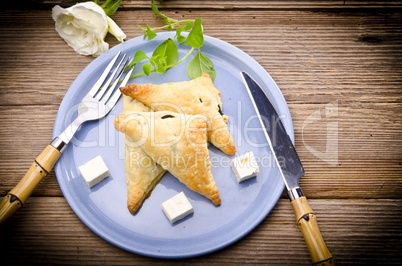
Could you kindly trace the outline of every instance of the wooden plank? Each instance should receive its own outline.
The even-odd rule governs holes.
[[[357,106],[367,102],[386,103],[397,103],[402,101],[400,87],[401,83],[402,65],[398,58],[402,56],[402,43],[401,38],[402,20],[399,13],[371,15],[363,13],[333,13],[258,11],[236,11],[232,12],[216,11],[212,13],[207,11],[168,11],[168,16],[191,18],[202,17],[206,34],[226,41],[238,47],[254,58],[268,71],[278,84],[289,102],[308,103],[322,103],[336,100]],[[54,24],[49,11],[39,11],[32,14],[9,12],[3,12],[0,18],[0,54],[2,61],[0,68],[0,105],[51,104],[59,104],[72,81],[93,58],[78,55],[60,38],[54,29]],[[115,13],[115,19],[130,39],[143,34],[135,25],[143,25],[147,22],[155,26],[162,25],[162,21],[149,11],[127,11]],[[112,47],[119,43],[109,34],[106,39]],[[221,21],[220,17],[225,17],[225,24]],[[37,30],[37,25],[41,25],[41,29]],[[32,48],[26,50],[27,45]]]
[[[317,198],[400,198],[402,189],[402,170],[401,166],[402,156],[401,148],[402,144],[402,133],[400,129],[402,117],[400,104],[387,104],[387,108],[383,108],[383,104],[364,104],[362,108],[340,105],[330,105],[337,110],[331,117],[326,117],[325,110],[329,104],[289,104],[294,126],[296,141],[296,148],[305,168],[307,175],[301,179],[301,185],[307,196]],[[52,105],[38,108],[38,106],[22,106],[0,107],[0,147],[0,174],[3,178],[0,188],[0,195],[4,195],[9,190],[19,181],[29,167],[33,160],[51,140],[54,121],[58,106]],[[33,195],[61,196],[60,190],[53,172],[40,185]],[[264,168],[273,166],[264,162]],[[318,112],[321,118],[314,116]],[[27,139],[36,141],[26,142]],[[18,128],[18,134],[14,133]]]
[[[63,198],[55,197],[33,197],[29,202],[17,215],[11,222],[1,229],[2,240],[6,243],[1,250],[3,263],[8,264],[22,264],[28,261],[33,264],[45,263],[50,264],[121,264],[139,265],[149,263],[180,264],[232,263],[241,264],[259,263],[266,264],[310,264],[309,254],[303,238],[296,225],[294,215],[288,200],[280,200],[268,217],[253,231],[241,240],[218,252],[212,254],[185,260],[160,260],[136,255],[120,249],[110,244],[96,235],[77,218]],[[330,199],[328,200],[309,200],[310,204],[316,213],[321,232],[337,264],[348,264],[363,263],[390,264],[400,262],[401,256],[399,251],[402,247],[402,229],[400,225],[400,217],[402,213],[402,200],[338,200]]]
[[[161,4],[155,1],[160,8],[165,9],[203,9],[220,10],[224,9],[228,10],[239,9],[256,9],[279,10],[323,10],[346,9],[359,9],[398,8],[402,7],[400,1],[342,1],[338,0],[326,1],[313,1],[315,0],[293,1],[288,0],[286,1],[261,0],[241,1],[228,0],[214,1],[196,1],[174,0],[166,0]],[[73,4],[69,1],[65,0],[33,0],[27,5],[23,7],[12,2],[5,4],[4,7],[21,9],[36,8],[50,8],[57,4],[67,8]],[[119,9],[120,10],[142,9],[146,9],[150,7],[150,0],[136,0],[138,1],[123,0]]]
[[[32,15],[22,12],[13,12],[1,17],[0,19],[4,24],[0,31],[4,38],[1,47],[0,55],[3,59],[0,73],[1,85],[0,98],[2,98],[0,105],[23,105],[32,104],[59,105],[65,93],[70,85],[76,77],[94,58],[77,55],[60,37],[54,29],[54,22],[51,17],[51,13],[47,11],[45,12],[36,12]],[[13,23],[13,17],[19,23]],[[31,24],[29,21],[29,16],[33,19]],[[42,30],[45,28],[49,30]],[[48,56],[52,54],[55,56]]]
[[[57,106],[53,105],[49,106],[18,106],[10,107],[8,106],[0,108],[0,125],[0,145],[2,148],[0,154],[1,162],[0,164],[3,169],[0,171],[3,176],[0,183],[0,195],[4,195],[15,186],[24,175],[34,160],[52,140],[52,136],[53,126],[57,111]],[[53,170],[38,186],[32,195],[62,196]]]
[[[363,104],[358,107],[349,104],[345,106],[336,103],[316,104],[309,105],[305,104],[289,104],[295,130],[296,148],[305,168],[307,174],[301,179],[300,184],[306,195],[333,198],[343,197],[374,198],[398,198],[402,189],[401,183],[402,171],[401,165],[402,157],[402,134],[400,127],[402,117],[400,112],[402,104],[389,104],[385,106],[381,104]],[[329,107],[334,111],[329,117],[324,110]]]

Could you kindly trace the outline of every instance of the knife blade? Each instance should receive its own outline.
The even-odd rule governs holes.
[[[250,75],[245,72],[240,72],[248,93],[258,117],[265,136],[267,140],[277,166],[286,186],[290,201],[295,213],[298,226],[302,232],[309,250],[313,264],[326,265],[334,265],[333,258],[328,249],[320,233],[314,213],[308,203],[299,186],[299,180],[305,173],[304,169],[293,144],[276,110],[263,90],[255,80]]]

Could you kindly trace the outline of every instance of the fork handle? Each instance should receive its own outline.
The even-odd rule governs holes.
[[[61,152],[56,148],[50,144],[49,144],[35,160],[30,167],[23,178],[20,181],[3,199],[0,204],[0,226],[13,216],[18,209],[20,209],[37,186],[42,179],[50,172],[54,165],[61,155]]]

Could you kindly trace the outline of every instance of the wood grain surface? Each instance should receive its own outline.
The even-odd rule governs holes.
[[[402,228],[400,220],[402,213],[402,4],[397,1],[185,1],[166,0],[160,7],[167,16],[178,18],[193,18],[202,17],[205,34],[233,44],[247,53],[262,65],[278,84],[288,104],[294,125],[296,148],[307,173],[301,180],[300,184],[317,216],[321,232],[337,264],[402,264]],[[76,54],[56,33],[50,11],[54,5],[71,6],[69,1],[43,1],[35,0],[0,4],[0,197],[4,196],[22,177],[34,159],[50,141],[57,110],[68,88],[75,78],[94,58]],[[38,187],[26,204],[11,222],[0,228],[1,239],[5,246],[1,251],[3,265],[36,264],[128,264],[132,265],[155,264],[310,264],[309,254],[301,233],[296,225],[293,212],[285,192],[274,209],[255,230],[237,242],[217,252],[185,260],[160,260],[126,252],[100,238],[82,223],[64,200],[53,170]],[[163,25],[161,19],[155,16],[149,8],[150,1],[122,1],[122,6],[112,17],[127,35],[128,39],[143,35],[136,25]],[[109,34],[106,38],[111,47],[119,43]]]

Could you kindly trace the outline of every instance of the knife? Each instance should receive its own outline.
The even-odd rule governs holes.
[[[317,265],[334,265],[334,260],[325,243],[320,232],[315,215],[307,200],[299,186],[299,180],[305,173],[304,169],[291,140],[285,129],[277,112],[264,92],[254,79],[249,76],[246,72],[241,72],[241,75],[261,124],[264,133],[274,157],[280,173],[284,181],[296,218],[297,223],[303,235],[309,250],[312,262]]]

